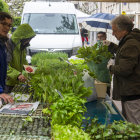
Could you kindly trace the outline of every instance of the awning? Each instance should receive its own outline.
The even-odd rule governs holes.
[[[92,15],[89,15],[85,13],[84,13],[81,11],[76,9],[77,16],[78,22],[79,23],[81,23],[86,19]]]
[[[95,2],[129,2],[133,3],[136,2],[140,2],[140,0],[70,0],[73,1],[82,1]]]

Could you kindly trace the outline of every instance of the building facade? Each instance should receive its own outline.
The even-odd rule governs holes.
[[[107,3],[103,3],[102,6],[102,12],[106,13],[115,14],[113,15],[118,15],[122,14],[123,10],[125,12],[127,16],[129,16],[131,20],[132,20],[134,24],[134,28],[139,28],[140,30],[140,3],[125,3],[127,2],[122,3],[106,2]],[[113,41],[117,43],[116,39],[110,35],[108,33],[108,39],[111,41]]]

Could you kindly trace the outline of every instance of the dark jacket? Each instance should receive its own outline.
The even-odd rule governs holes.
[[[6,53],[5,50],[6,52],[5,47],[5,43],[2,43],[0,38],[0,94],[4,92],[3,91],[5,87],[5,83],[7,70],[6,54]]]
[[[118,45],[112,43],[108,46],[115,54],[116,52],[115,65],[111,67],[110,71],[114,74],[113,85],[113,99],[116,100],[120,100],[121,98],[125,98],[134,99],[140,98],[140,30],[136,29],[132,29],[134,30],[132,31],[123,38]],[[127,100],[129,99],[125,99]]]
[[[83,37],[87,37],[88,35],[88,33],[86,29],[82,28],[81,31],[81,36]]]

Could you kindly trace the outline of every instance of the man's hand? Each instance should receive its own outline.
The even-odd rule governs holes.
[[[113,64],[111,63],[107,65],[107,69],[109,70],[111,75],[113,74],[110,70],[110,66],[113,66]]]
[[[111,63],[107,65],[107,69],[109,69],[110,66],[114,64]]]
[[[25,81],[27,81],[26,77],[22,75],[19,75],[18,78],[19,81],[25,83]]]
[[[104,40],[100,42],[104,43],[103,44],[104,47],[106,45],[109,46],[111,42],[107,40]]]
[[[1,95],[0,93],[0,98],[4,100],[5,103],[14,103],[14,101],[12,97],[7,94],[3,93]]]

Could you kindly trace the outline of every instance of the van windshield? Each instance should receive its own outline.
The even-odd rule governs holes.
[[[76,16],[73,14],[68,14],[52,13],[29,13],[25,14],[24,13],[23,19],[23,23],[28,23],[33,29],[36,34],[79,34],[79,32],[77,24]]]

